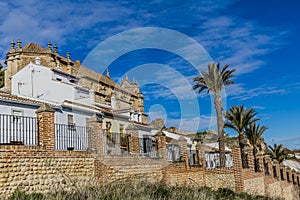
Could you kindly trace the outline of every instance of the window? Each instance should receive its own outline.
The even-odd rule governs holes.
[[[60,78],[56,78],[57,81],[62,81],[62,79]]]

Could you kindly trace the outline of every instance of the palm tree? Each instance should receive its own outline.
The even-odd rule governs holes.
[[[247,139],[248,139],[250,144],[252,145],[253,149],[253,153],[255,168],[255,170],[259,170],[256,168],[258,167],[257,164],[258,164],[257,161],[256,156],[259,148],[261,151],[261,143],[263,142],[263,138],[262,135],[267,128],[268,127],[264,126],[260,127],[260,125],[257,125],[255,122],[246,127],[245,131],[245,135]]]
[[[220,163],[220,167],[225,167],[225,145],[224,132],[223,127],[224,129],[223,114],[223,108],[222,99],[220,94],[223,88],[227,85],[234,84],[234,83],[231,79],[233,76],[234,69],[230,70],[226,70],[229,66],[230,65],[225,65],[221,70],[219,62],[218,64],[210,63],[208,66],[208,71],[201,71],[202,76],[198,77],[196,77],[192,80],[196,83],[193,87],[194,90],[198,90],[198,94],[206,90],[208,94],[210,92],[214,94],[214,106],[216,111],[217,119],[217,123],[219,138]]]
[[[225,114],[225,118],[228,120],[224,123],[226,128],[230,128],[234,130],[238,133],[238,137],[241,154],[243,167],[246,168],[247,166],[246,167],[245,157],[246,155],[244,151],[245,143],[244,132],[247,126],[248,126],[258,120],[260,119],[254,117],[257,114],[253,108],[248,109],[242,105],[239,106],[232,106]]]
[[[282,146],[282,144],[279,145],[275,144],[274,143],[274,147],[268,146],[269,148],[266,152],[267,155],[271,155],[270,156],[272,160],[276,160],[280,163],[282,163],[285,158],[286,160],[286,158],[288,154],[287,149]]]

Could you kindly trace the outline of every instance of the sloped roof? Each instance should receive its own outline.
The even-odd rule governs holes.
[[[23,52],[38,53],[47,53],[47,49],[44,48],[32,42],[30,42],[30,43],[23,47],[22,50]]]
[[[33,100],[21,97],[14,95],[4,93],[0,93],[0,101],[10,101],[10,102],[12,101],[20,103],[28,103],[38,105],[40,104],[40,102]]]
[[[294,160],[284,160],[283,163],[285,166],[289,167],[293,170],[298,171],[296,172],[300,172],[300,162],[298,162]]]

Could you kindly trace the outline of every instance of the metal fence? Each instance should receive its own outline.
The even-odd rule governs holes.
[[[167,144],[167,161],[172,162],[179,161],[180,159],[180,152],[179,145],[177,144]]]
[[[76,126],[73,124],[68,125],[64,124],[55,124],[55,149],[58,150],[87,150],[88,148],[88,137],[89,133],[93,130],[89,127],[81,126]]]
[[[121,147],[120,142],[121,144],[120,137],[120,133],[113,132],[106,132],[104,129],[103,132],[103,139],[104,153],[108,155],[120,155],[127,154],[129,153],[125,150],[121,149]]]
[[[206,164],[206,168],[219,168],[220,166],[220,154],[217,152],[206,152],[205,155]],[[225,156],[225,167],[233,167],[233,162],[231,153],[227,153],[226,151]]]
[[[37,139],[38,134],[37,127],[37,122],[36,118],[32,117],[26,117],[22,116],[10,115],[0,114],[0,144],[3,145],[7,144],[12,145],[22,145],[33,146],[37,145],[38,137]]]
[[[140,156],[144,157],[157,158],[159,156],[157,150],[157,144],[154,142],[152,142],[152,137],[142,137],[144,138],[139,138],[140,152]]]

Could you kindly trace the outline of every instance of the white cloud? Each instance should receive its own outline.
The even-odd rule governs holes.
[[[242,86],[243,85],[238,84],[236,85],[229,86],[227,90],[226,91],[227,96],[228,96],[232,99],[237,99],[242,101],[245,100],[260,96],[265,95],[273,95],[275,94],[280,95],[285,94],[288,92],[284,89],[280,88],[276,86],[266,85],[262,85],[258,87],[250,89],[247,89]]]
[[[167,118],[166,123],[167,127],[175,126],[181,130],[192,131],[197,132],[195,131],[206,129],[215,129],[216,125],[216,117],[212,115],[202,115],[198,117],[188,118],[182,118],[178,119],[172,118]]]

